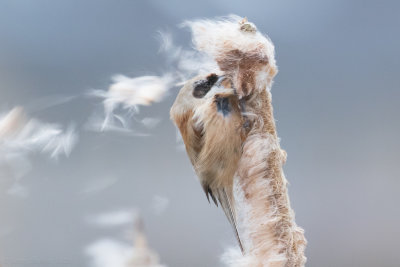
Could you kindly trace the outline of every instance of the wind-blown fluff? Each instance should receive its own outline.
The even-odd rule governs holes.
[[[273,78],[277,72],[274,54],[274,46],[268,38],[257,31],[255,25],[236,16],[230,16],[222,19],[190,21],[183,23],[192,30],[194,47],[214,58],[220,69],[217,75],[212,73],[207,77],[198,77],[188,82],[181,90],[171,110],[171,117],[181,131],[188,154],[203,185],[205,179],[203,174],[219,174],[214,171],[216,165],[220,165],[220,172],[227,173],[226,168],[233,172],[229,172],[230,176],[225,178],[233,187],[223,189],[230,193],[228,200],[231,213],[226,215],[240,238],[243,254],[235,250],[229,250],[223,257],[223,261],[230,266],[241,267],[259,267],[263,266],[274,267],[297,267],[304,266],[306,260],[304,253],[306,242],[302,229],[296,225],[287,192],[287,181],[281,169],[286,160],[286,152],[280,148],[273,115],[270,90]],[[214,75],[225,81],[234,92],[231,100],[224,102],[225,106],[221,108],[220,98],[215,91],[218,86],[210,85],[209,79]],[[207,151],[207,155],[225,155],[220,151],[231,151],[236,151],[240,154],[231,153],[231,159],[219,156],[208,162],[202,162],[198,160],[203,151]],[[221,175],[211,175],[206,180],[212,189],[211,193],[218,192],[218,186],[212,187],[213,184],[222,184]],[[226,140],[223,142],[206,142],[210,131],[220,132],[217,139]],[[242,141],[238,142],[231,136],[240,136]],[[215,123],[213,117],[217,117],[221,122]],[[233,161],[237,154],[239,156],[238,161]]]
[[[126,124],[129,119],[126,119],[124,115],[119,115],[115,114],[115,110],[120,107],[126,110],[133,112],[137,111],[140,106],[148,106],[154,103],[159,102],[164,99],[168,91],[174,82],[174,78],[172,74],[167,74],[163,76],[143,76],[132,78],[121,75],[116,75],[112,78],[113,82],[107,91],[103,90],[92,90],[89,94],[92,96],[103,98],[104,113],[105,117],[99,129],[102,131],[114,129],[127,129]],[[114,120],[117,120],[123,127],[118,127]]]
[[[52,158],[56,158],[61,154],[69,155],[78,138],[73,127],[71,126],[65,131],[63,131],[60,125],[43,123],[35,119],[28,119],[22,107],[16,107],[7,114],[0,118],[0,156],[8,156],[14,154],[20,154],[20,155],[38,151],[40,152],[49,154]]]
[[[167,266],[159,263],[159,255],[152,249],[148,245],[147,238],[144,231],[143,223],[138,215],[127,211],[120,211],[118,212],[103,214],[102,215],[89,221],[98,225],[99,223],[104,226],[120,226],[127,223],[134,223],[134,239],[133,246],[113,239],[101,239],[89,245],[84,252],[91,258],[91,262],[90,266],[95,267],[165,267]]]
[[[36,119],[28,119],[23,107],[15,107],[6,114],[0,116],[0,162],[10,160],[13,158],[22,158],[31,153],[40,152],[48,155],[52,158],[56,158],[62,154],[69,155],[77,141],[78,137],[72,124],[64,131],[61,126],[57,124],[44,123]]]
[[[62,125],[45,123],[33,118],[29,118],[22,107],[15,107],[7,113],[0,115],[0,179],[10,180],[10,177],[13,178],[11,187],[7,190],[8,194],[23,197],[27,196],[27,189],[20,184],[20,179],[30,170],[30,156],[36,153],[41,153],[48,156],[53,159],[57,159],[62,154],[69,156],[78,139],[78,135],[75,130],[75,128],[71,125],[64,131],[61,126]]]
[[[213,58],[218,64],[220,70],[226,74],[230,75],[236,87],[237,92],[241,95],[249,95],[253,89],[260,91],[271,86],[272,79],[277,71],[274,55],[275,51],[274,46],[268,37],[258,32],[254,24],[233,14],[227,17],[215,20],[210,20],[206,19],[202,20],[187,21],[182,24],[188,27],[192,30],[192,40],[195,48],[200,51],[205,53]]]

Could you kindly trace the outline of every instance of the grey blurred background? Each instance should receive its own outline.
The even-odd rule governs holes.
[[[331,0],[277,1],[113,1],[109,0],[71,1],[4,1],[0,2],[0,109],[5,111],[16,105],[36,106],[52,97],[77,96],[92,88],[108,88],[112,74],[121,73],[127,75],[159,74],[169,68],[158,51],[157,30],[171,30],[177,43],[189,47],[190,34],[176,26],[185,19],[234,14],[246,16],[274,41],[279,69],[272,91],[279,135],[288,154],[285,172],[290,184],[289,191],[298,224],[304,227],[309,244],[307,248],[308,266],[399,266],[400,182],[399,141],[400,119],[399,89],[400,79],[400,1]],[[18,266],[58,267],[57,262],[68,262],[67,266],[86,267],[90,262],[84,252],[86,245],[103,236],[122,238],[121,229],[100,229],[87,224],[85,220],[87,215],[124,208],[136,208],[142,211],[150,244],[160,254],[161,262],[173,267],[221,266],[219,258],[224,249],[235,242],[227,221],[220,210],[208,204],[185,153],[177,148],[174,129],[168,113],[178,89],[174,89],[164,102],[142,110],[141,115],[163,118],[150,137],[135,137],[117,134],[81,131],[79,143],[69,158],[62,157],[56,162],[38,156],[33,159],[33,168],[20,182],[31,191],[27,199],[8,196],[4,187],[0,191],[0,257]],[[73,123],[82,128],[98,102],[78,97],[66,103],[33,112],[29,115],[50,122]],[[169,205],[162,215],[155,215],[151,208],[154,195],[169,199]],[[88,185],[110,180],[114,182],[104,190],[84,192]]]

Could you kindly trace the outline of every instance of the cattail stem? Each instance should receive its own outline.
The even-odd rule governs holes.
[[[259,121],[259,125],[254,127],[249,134],[243,146],[243,154],[240,161],[235,181],[234,196],[240,230],[246,252],[244,256],[245,264],[239,266],[304,266],[306,260],[304,253],[306,242],[302,229],[295,224],[293,210],[291,209],[287,190],[287,182],[283,172],[282,167],[286,160],[286,152],[280,148],[275,126],[270,91],[263,90],[247,104]]]

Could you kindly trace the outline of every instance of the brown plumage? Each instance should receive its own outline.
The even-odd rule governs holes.
[[[241,249],[243,249],[237,228],[234,203],[232,193],[233,177],[237,169],[238,163],[242,153],[242,143],[245,138],[246,132],[238,98],[229,78],[212,74],[206,76],[199,76],[187,82],[181,90],[171,109],[171,118],[180,130],[189,157],[207,197],[212,199],[216,205],[220,204],[233,228]]]

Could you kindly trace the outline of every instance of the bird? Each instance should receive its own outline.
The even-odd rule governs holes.
[[[211,197],[216,206],[220,205],[233,228],[237,240],[242,251],[244,250],[237,226],[233,196],[233,180],[242,152],[242,145],[246,137],[246,120],[243,114],[239,98],[233,85],[232,80],[229,76],[213,74],[200,75],[186,82],[180,91],[170,111],[171,118],[180,131],[187,153],[209,202]]]

